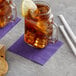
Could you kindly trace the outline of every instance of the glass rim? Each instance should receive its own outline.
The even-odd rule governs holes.
[[[40,15],[44,15],[52,13],[51,12],[51,8],[50,10],[51,7],[48,2],[41,0],[43,1],[35,1],[34,1],[36,5],[38,3],[36,2],[40,2],[40,4],[43,4],[48,6],[49,8],[48,12],[41,14],[36,14],[39,16]]]

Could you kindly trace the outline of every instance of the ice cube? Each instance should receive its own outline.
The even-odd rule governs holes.
[[[43,21],[38,21],[37,23],[37,27],[40,31],[46,35],[47,35],[47,23]]]
[[[35,47],[40,48],[44,48],[47,44],[47,39],[45,38],[40,39],[42,38],[36,38],[36,40],[34,44]]]

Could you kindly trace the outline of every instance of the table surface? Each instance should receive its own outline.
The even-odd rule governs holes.
[[[8,72],[6,76],[76,76],[76,58],[73,54],[72,51],[68,45],[68,44],[64,38],[61,32],[59,30],[59,41],[60,39],[63,43],[64,42],[63,46],[54,54],[44,66],[39,65],[33,62],[18,55],[12,53],[7,50],[6,53],[6,58],[8,62],[9,66],[9,68]],[[69,24],[71,28],[75,34],[76,36],[76,28],[75,30],[76,26],[76,0],[46,0],[50,3],[52,10],[53,15],[54,13],[54,21],[59,25],[61,25],[62,24],[58,17],[59,14],[63,14],[65,18]],[[6,45],[6,49],[12,45],[24,32],[24,20],[22,16],[21,15],[21,0],[14,0],[17,6],[17,8],[18,16],[22,19],[18,24],[1,39],[0,42],[1,43]]]

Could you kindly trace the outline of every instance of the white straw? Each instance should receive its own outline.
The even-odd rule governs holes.
[[[69,25],[66,21],[64,17],[62,16],[64,15],[59,15],[59,17],[63,23],[66,30],[70,36],[71,38],[74,42],[76,45],[76,37],[72,30],[71,29]]]
[[[70,47],[76,56],[76,49],[74,45],[70,39],[63,26],[59,26],[60,29],[68,43]]]

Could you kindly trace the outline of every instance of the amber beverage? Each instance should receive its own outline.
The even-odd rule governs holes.
[[[13,12],[15,7],[14,7],[12,3],[10,3],[12,0],[9,2],[9,0],[8,1],[6,0],[0,0],[0,28],[2,28],[6,26],[12,19],[13,16],[12,13]],[[15,11],[16,11],[16,10],[15,9]]]
[[[35,2],[37,6],[38,9],[35,11],[35,13],[31,15],[30,13],[30,9],[28,13],[28,14],[25,18],[25,29],[24,40],[26,43],[31,45],[37,48],[43,48],[48,44],[50,36],[51,38],[53,31],[52,23],[53,25],[53,17],[51,17],[51,10],[47,3],[45,4],[42,2]]]

